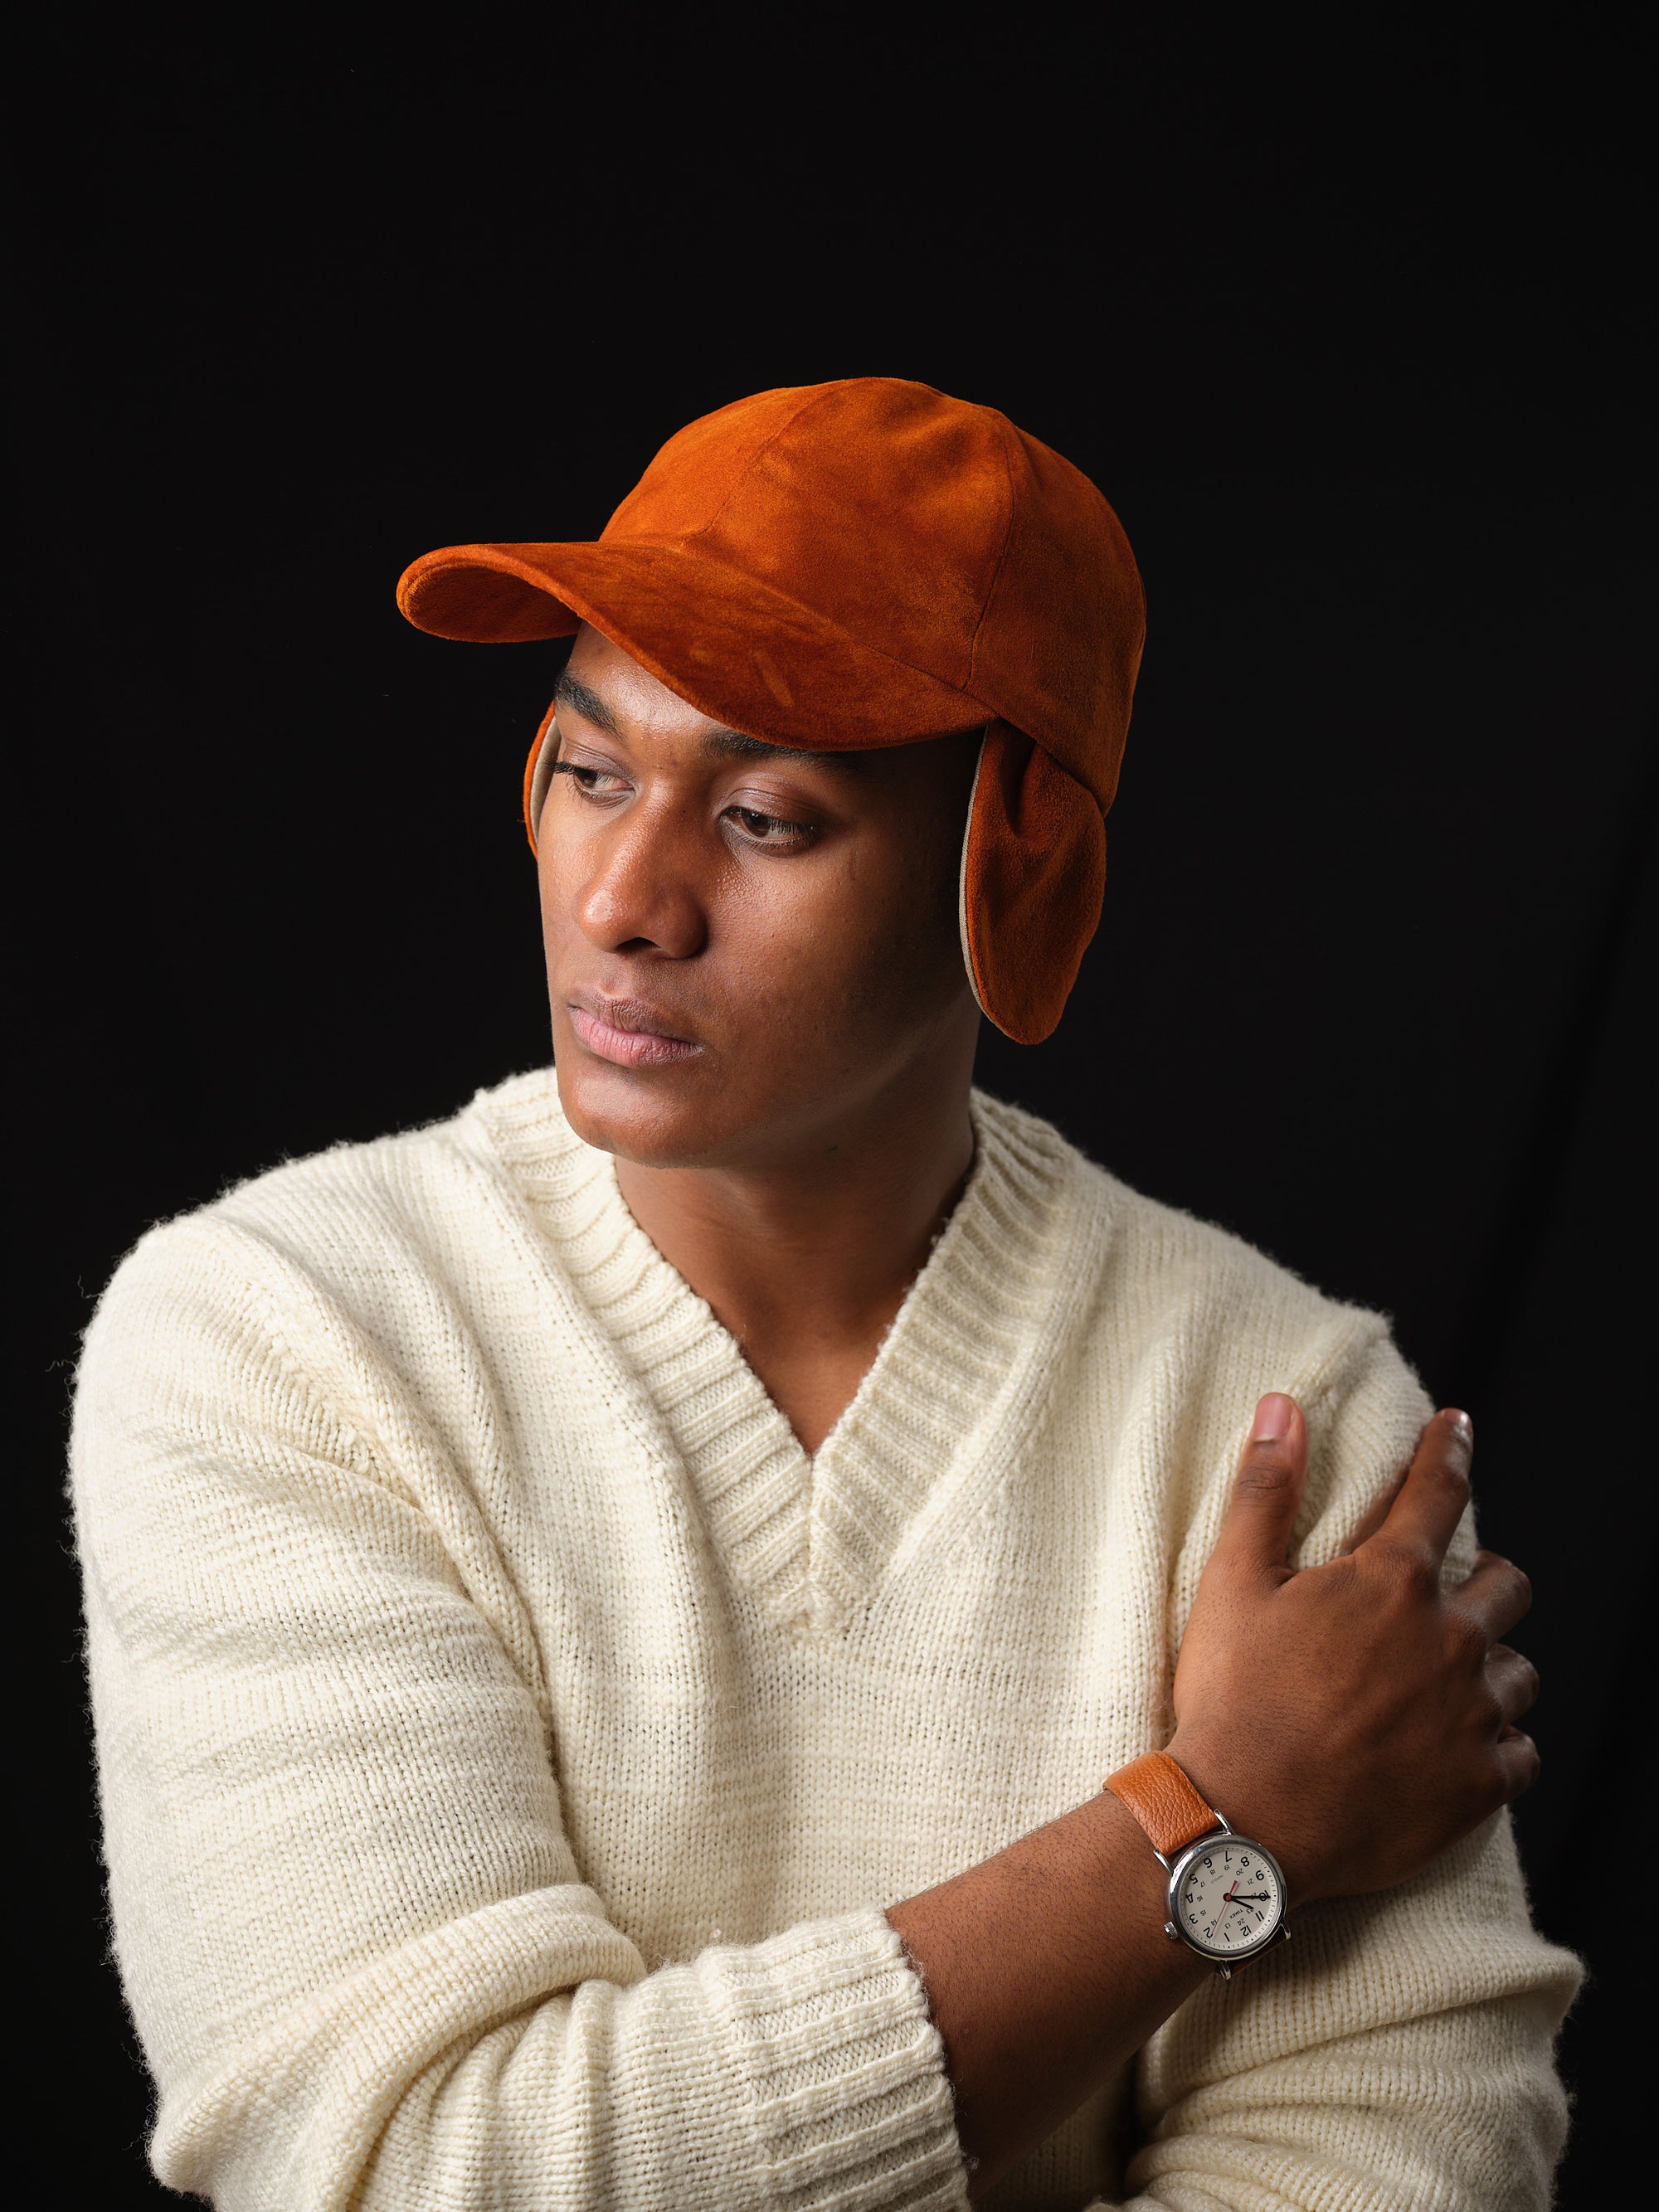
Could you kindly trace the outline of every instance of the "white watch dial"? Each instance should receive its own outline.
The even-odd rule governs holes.
[[[1179,1930],[1192,1944],[1221,1959],[1254,1950],[1274,1932],[1285,1910],[1283,1885],[1275,1863],[1260,1847],[1243,1838],[1222,1836],[1182,1864],[1173,1899]]]

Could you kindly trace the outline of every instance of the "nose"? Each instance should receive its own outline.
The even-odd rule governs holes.
[[[653,952],[672,958],[690,958],[702,950],[708,937],[707,910],[697,878],[696,839],[690,824],[678,819],[673,804],[647,802],[631,806],[599,830],[589,852],[590,868],[575,902],[576,920],[590,942],[606,951]]]

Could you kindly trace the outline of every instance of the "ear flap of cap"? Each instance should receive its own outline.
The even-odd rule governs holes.
[[[553,727],[556,701],[549,707],[539,725],[527,757],[523,781],[523,811],[526,830],[532,854],[537,854],[537,828],[550,780],[555,756],[556,733]]]
[[[1104,890],[1106,852],[1103,817],[1095,799],[1022,732],[997,720],[987,730],[970,805],[961,875],[961,921],[968,970],[981,1009],[994,1024],[1019,1043],[1039,1043],[1056,1028],[1085,952],[1097,927]]]

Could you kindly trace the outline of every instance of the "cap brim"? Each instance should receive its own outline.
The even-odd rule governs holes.
[[[436,635],[480,642],[525,641],[567,635],[585,620],[701,712],[749,735],[823,750],[884,747],[980,726],[995,710],[953,685],[859,642],[827,617],[731,565],[672,544],[597,543],[477,544],[439,549],[415,562],[398,581],[398,607],[413,624]]]

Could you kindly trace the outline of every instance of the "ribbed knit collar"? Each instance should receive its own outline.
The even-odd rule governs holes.
[[[1040,1416],[1043,1372],[1066,1330],[1060,1308],[1077,1297],[1087,1270],[1067,1265],[1069,1248],[1089,1231],[1100,1197],[1078,1158],[1048,1125],[975,1092],[971,1103],[976,1158],[963,1194],[848,1408],[816,1455],[808,1455],[728,1331],[641,1230],[620,1194],[612,1158],[580,1141],[563,1119],[551,1070],[514,1079],[478,1100],[475,1109],[580,1297],[659,1413],[696,1488],[711,1534],[732,1574],[777,1622],[806,1634],[836,1631],[925,1540],[949,1503],[1000,1478]]]

